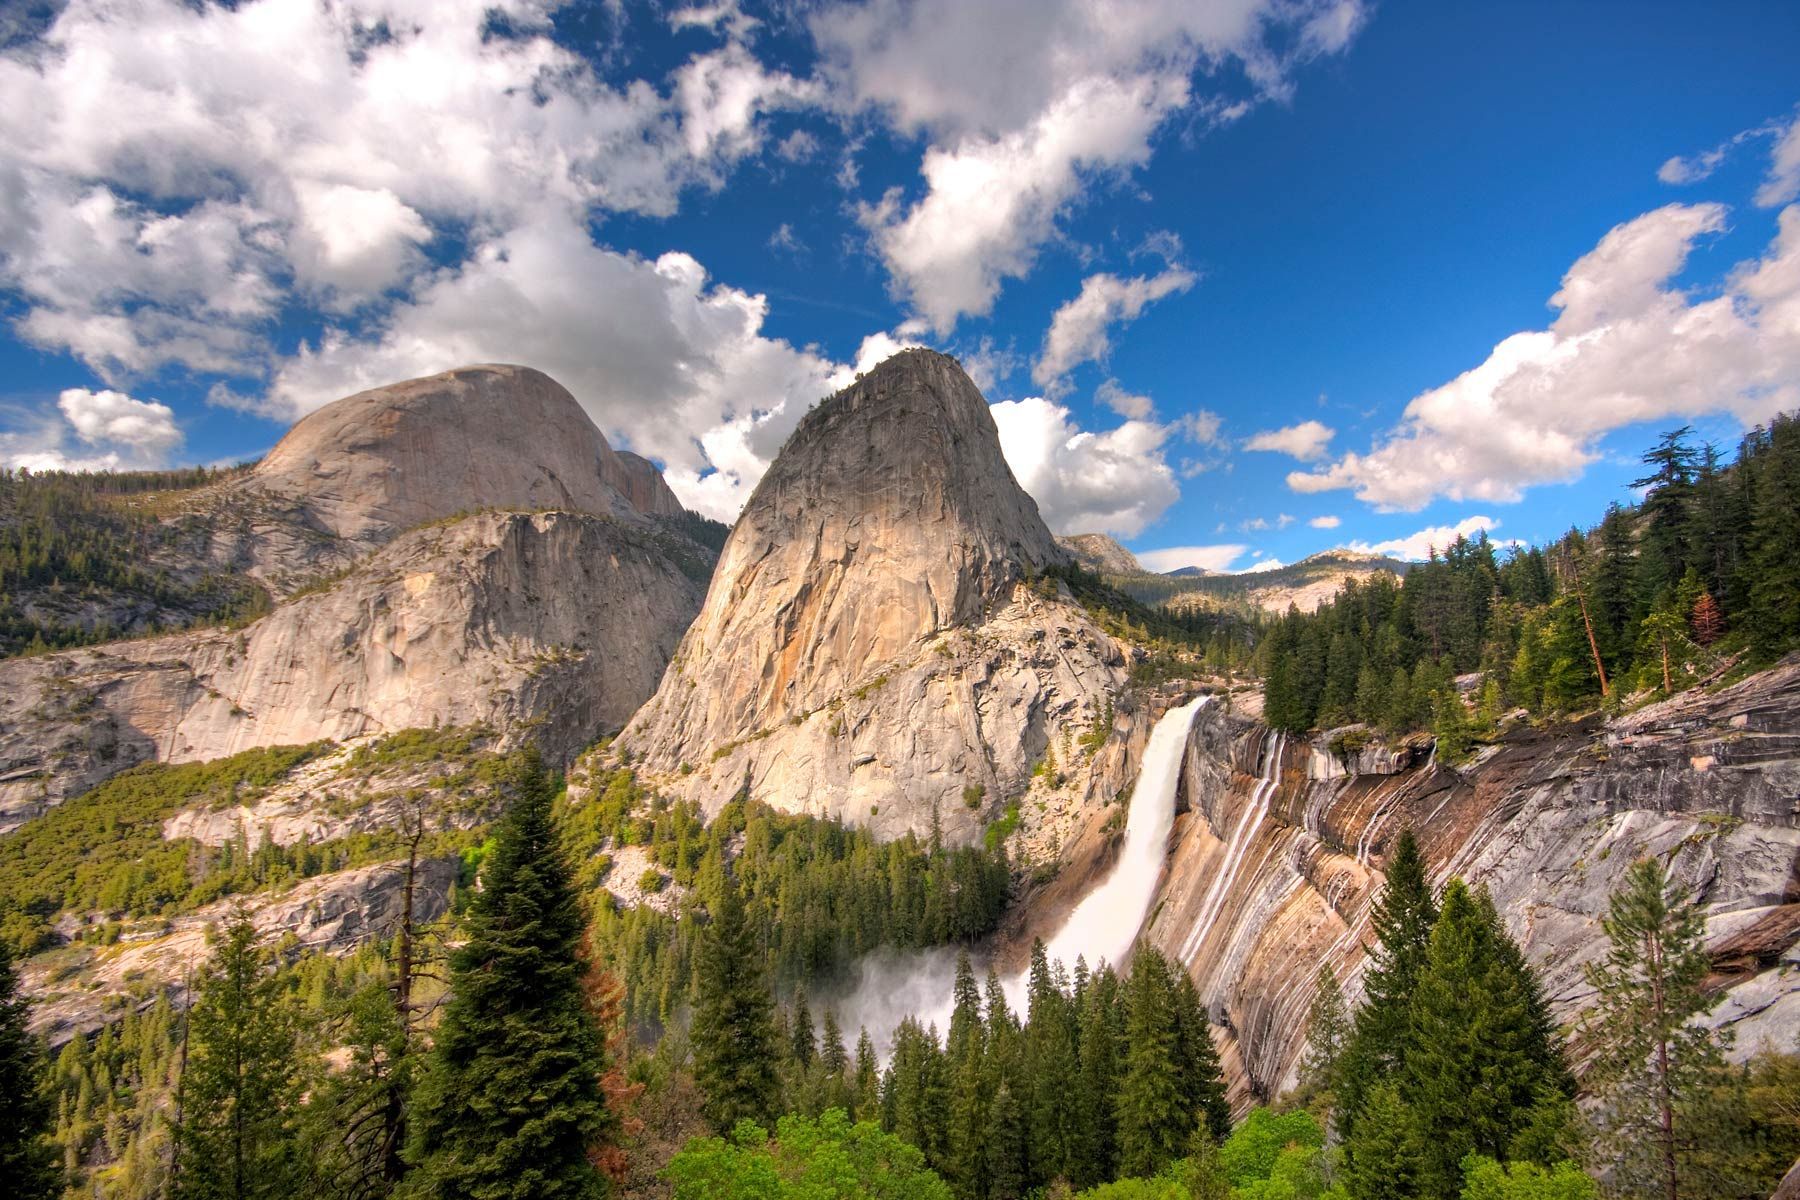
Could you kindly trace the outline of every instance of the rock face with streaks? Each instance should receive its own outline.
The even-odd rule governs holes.
[[[682,511],[650,462],[614,452],[571,395],[548,377],[526,368],[483,365],[367,392],[329,405],[302,420],[261,464],[215,489],[208,553],[258,574],[284,599],[267,615],[239,629],[209,629],[0,662],[0,832],[136,762],[209,760],[253,747],[347,738],[412,727],[489,723],[512,739],[531,738],[554,760],[566,760],[602,733],[618,729],[650,694],[699,604],[714,555],[680,531]]]
[[[705,604],[655,695],[619,739],[657,785],[714,809],[742,790],[779,808],[833,814],[890,835],[940,824],[949,838],[970,838],[1026,787],[1036,764],[1099,722],[1126,679],[1122,654],[1055,580],[1035,577],[1067,560],[1005,462],[987,404],[954,359],[917,349],[899,354],[807,415],[759,484],[724,548]]]
[[[1183,786],[1184,804],[1148,937],[1191,971],[1218,1025],[1241,1102],[1271,1095],[1291,1081],[1306,1039],[1305,1020],[1318,967],[1329,963],[1354,997],[1359,992],[1371,903],[1382,884],[1381,866],[1398,832],[1413,829],[1440,885],[1453,874],[1489,889],[1512,934],[1540,971],[1556,1015],[1568,1021],[1592,998],[1581,969],[1606,951],[1600,916],[1633,860],[1659,854],[1704,906],[1721,1002],[1711,1019],[1734,1028],[1740,1057],[1768,1042],[1791,1050],[1800,1026],[1800,658],[1713,695],[1688,693],[1610,723],[1514,728],[1470,764],[1454,771],[1435,763],[1427,743],[1339,756],[1317,744],[1279,734],[1216,706],[1201,713],[1191,736]]]

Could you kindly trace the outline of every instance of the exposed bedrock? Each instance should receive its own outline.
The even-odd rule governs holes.
[[[1427,743],[1335,755],[1316,742],[1283,735],[1215,707],[1202,712],[1191,736],[1169,866],[1147,930],[1155,945],[1186,963],[1217,1021],[1240,1100],[1271,1095],[1290,1083],[1306,1040],[1305,1022],[1319,965],[1330,962],[1352,996],[1359,994],[1371,901],[1383,883],[1380,867],[1399,831],[1412,828],[1440,883],[1455,874],[1490,890],[1512,933],[1540,971],[1556,1014],[1571,1023],[1590,996],[1581,970],[1606,950],[1599,918],[1633,860],[1659,854],[1704,906],[1722,1001],[1711,1019],[1734,1029],[1739,1058],[1766,1042],[1791,1050],[1800,1031],[1800,670],[1799,657],[1711,696],[1687,694],[1608,723],[1514,728],[1470,765],[1454,771],[1435,763]]]

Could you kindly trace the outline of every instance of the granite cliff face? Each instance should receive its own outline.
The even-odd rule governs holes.
[[[518,367],[475,367],[360,394],[327,406],[300,422],[262,464],[203,499],[219,514],[208,552],[248,565],[286,597],[271,613],[237,630],[210,629],[0,662],[0,831],[138,761],[200,761],[259,746],[348,738],[412,727],[485,723],[567,760],[604,731],[618,729],[653,690],[682,632],[697,611],[712,555],[667,520],[682,511],[649,462],[613,452],[570,394],[541,373]]]
[[[631,519],[646,515],[679,516],[683,511],[652,464],[638,456],[615,452],[569,392],[543,373],[526,367],[490,364],[465,367],[352,395],[317,410],[300,420],[255,468],[201,498],[213,561],[242,567],[282,594],[359,558],[410,528],[483,509],[572,511]]]
[[[1715,694],[1690,692],[1612,722],[1535,729],[1520,723],[1472,763],[1454,771],[1437,764],[1428,743],[1332,751],[1327,735],[1311,741],[1280,735],[1216,705],[1202,712],[1191,734],[1183,787],[1187,810],[1177,821],[1166,873],[1146,935],[1193,974],[1218,1025],[1240,1101],[1272,1095],[1291,1081],[1306,1040],[1305,1020],[1318,967],[1330,963],[1352,996],[1359,994],[1371,903],[1382,885],[1381,866],[1400,830],[1414,830],[1440,884],[1453,874],[1490,889],[1510,931],[1540,971],[1554,1012],[1567,1022],[1592,998],[1581,968],[1606,950],[1599,919],[1631,862],[1647,854],[1661,855],[1704,906],[1722,1001],[1712,1020],[1735,1028],[1739,1057],[1767,1042],[1791,1050],[1800,1017],[1800,659]]]
[[[950,837],[969,837],[1028,785],[1033,766],[1072,731],[1089,730],[1125,683],[1124,657],[1054,580],[1033,578],[1067,560],[1006,464],[986,402],[954,360],[928,351],[906,351],[816,408],[804,419],[757,488],[726,544],[702,610],[655,695],[621,735],[620,745],[660,787],[714,809],[743,789],[779,808],[832,814],[891,834],[928,828],[935,816]]]
[[[1103,534],[1077,534],[1057,537],[1057,542],[1075,561],[1088,570],[1101,574],[1120,575],[1142,574],[1144,569],[1132,553],[1110,536]]]

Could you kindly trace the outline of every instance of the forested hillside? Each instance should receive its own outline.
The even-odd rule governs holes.
[[[1643,498],[1631,507],[1615,504],[1591,529],[1575,529],[1548,546],[1499,552],[1485,537],[1459,538],[1397,581],[1381,575],[1346,587],[1336,600],[1310,616],[1292,612],[1266,629],[1257,659],[1266,687],[1265,718],[1274,727],[1295,731],[1363,722],[1396,732],[1437,724],[1453,743],[1469,736],[1463,704],[1453,705],[1456,677],[1481,671],[1473,721],[1489,726],[1507,708],[1522,707],[1535,714],[1565,713],[1596,704],[1615,707],[1765,665],[1800,642],[1800,417],[1787,415],[1747,435],[1729,466],[1711,446],[1696,446],[1687,427],[1667,433],[1644,455]]]
[[[125,636],[254,617],[269,607],[267,591],[247,577],[214,571],[182,553],[183,528],[164,519],[175,511],[182,495],[241,472],[196,468],[161,472],[58,472],[0,471],[0,655],[101,642]]]

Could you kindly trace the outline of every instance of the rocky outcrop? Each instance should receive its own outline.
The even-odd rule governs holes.
[[[1026,787],[1036,764],[1100,722],[1126,677],[1123,655],[1056,581],[1032,577],[1067,560],[1006,465],[987,404],[954,360],[928,351],[906,351],[809,412],[760,483],[726,544],[702,610],[655,695],[621,735],[620,744],[663,789],[715,809],[741,789],[780,808],[830,814],[893,834],[939,822],[951,838],[969,837]]]
[[[1381,865],[1397,832],[1414,829],[1440,883],[1454,874],[1490,890],[1512,933],[1541,972],[1556,1015],[1571,1020],[1591,997],[1581,969],[1605,951],[1600,918],[1629,865],[1644,854],[1661,855],[1704,905],[1722,1002],[1711,1019],[1736,1029],[1739,1056],[1767,1041],[1791,1049],[1800,1022],[1800,659],[1715,694],[1692,692],[1612,722],[1534,728],[1521,723],[1462,770],[1445,769],[1421,746],[1346,754],[1273,732],[1217,706],[1202,712],[1191,737],[1182,793],[1189,811],[1178,820],[1169,866],[1147,933],[1194,975],[1217,1023],[1243,1099],[1272,1094],[1291,1080],[1306,1038],[1305,1019],[1319,965],[1330,964],[1353,996],[1359,989],[1371,903],[1382,884]]]
[[[249,509],[298,528],[279,536],[255,522],[224,544],[266,574],[293,576],[299,567],[324,565],[319,559],[359,556],[417,525],[485,508],[566,510],[620,516],[658,511],[667,491],[647,461],[622,462],[572,395],[548,376],[526,367],[481,364],[366,391],[324,406],[300,420],[250,473],[221,487],[221,509]]]
[[[128,1007],[146,1007],[166,993],[182,1005],[194,967],[208,957],[208,929],[232,919],[242,903],[263,941],[274,942],[292,936],[291,949],[343,953],[369,940],[390,936],[398,926],[404,904],[404,861],[370,865],[314,878],[280,894],[231,897],[170,920],[159,928],[132,933],[111,948],[78,946],[28,960],[21,968],[22,987],[32,997],[31,1028],[55,1046],[117,1020]],[[414,919],[423,926],[436,921],[448,911],[450,892],[459,872],[457,858],[424,859],[419,865],[414,894]]]
[[[616,730],[650,696],[681,633],[694,616],[715,555],[680,531],[684,512],[651,462],[614,451],[571,395],[548,377],[527,367],[471,366],[350,396],[302,419],[261,463],[191,496],[172,517],[189,557],[253,575],[285,599],[270,613],[238,630],[210,629],[0,663],[0,832],[138,761],[207,759],[258,746],[349,738],[407,727],[488,722],[565,760],[602,732]]]
[[[1088,570],[1105,575],[1126,575],[1143,573],[1143,569],[1132,553],[1112,538],[1104,534],[1077,534],[1057,537],[1057,542],[1075,561]]]
[[[0,829],[11,828],[48,805],[138,761],[203,761],[259,746],[345,739],[406,728],[488,723],[514,740],[528,736],[554,759],[566,759],[606,730],[618,729],[652,690],[700,599],[700,583],[674,566],[656,540],[669,535],[652,525],[575,513],[488,513],[406,534],[328,587],[293,598],[242,630],[207,630],[0,663],[0,748],[8,777],[0,781]]]

